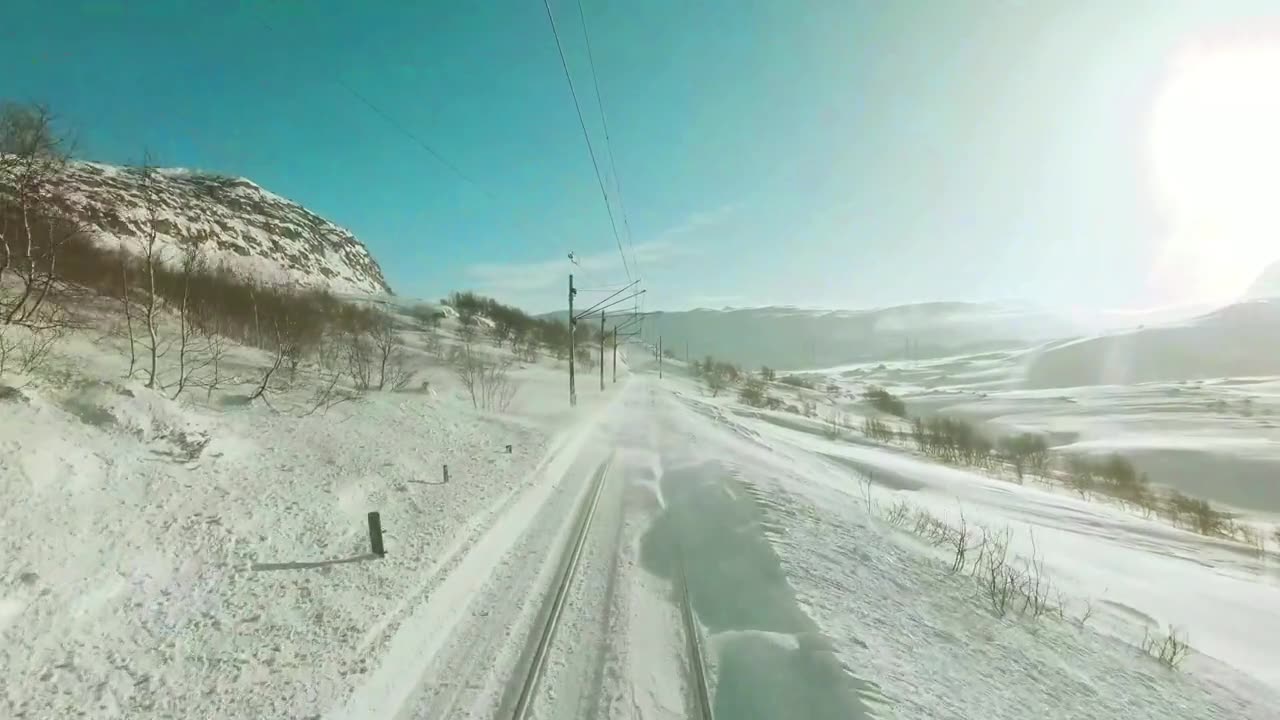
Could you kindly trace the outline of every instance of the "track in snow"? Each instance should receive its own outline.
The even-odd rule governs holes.
[[[608,474],[609,462],[597,468],[590,493],[584,500],[584,506],[580,509],[577,529],[563,559],[556,586],[542,612],[543,621],[534,627],[526,652],[519,666],[524,671],[517,676],[522,681],[505,702],[499,716],[520,720],[528,716],[543,676],[552,643],[567,601],[570,587],[575,577]]]

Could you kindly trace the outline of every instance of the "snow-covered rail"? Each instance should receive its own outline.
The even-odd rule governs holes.
[[[702,655],[700,637],[689,596],[682,550],[679,562],[682,606],[681,611],[688,650],[690,678],[699,720],[714,720],[705,666]]]
[[[527,716],[538,688],[557,626],[566,603],[569,589],[580,561],[606,479],[610,462],[605,462],[596,471],[592,486],[585,497],[583,506],[578,513],[577,528],[566,550],[554,592],[548,597],[549,605],[542,611],[545,619],[539,628],[535,626],[536,642],[529,645],[527,659],[520,666],[528,668],[520,679],[521,684],[514,698],[514,703],[507,703],[510,707],[510,713],[503,712],[498,716],[521,720]]]

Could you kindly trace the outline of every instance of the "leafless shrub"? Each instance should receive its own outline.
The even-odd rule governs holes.
[[[905,500],[900,499],[890,506],[886,512],[884,518],[888,523],[896,527],[901,527],[905,524],[911,513],[911,504]]]
[[[894,429],[890,427],[887,423],[877,418],[868,416],[864,420],[862,431],[867,438],[881,442],[891,442],[897,435]]]
[[[1185,631],[1180,634],[1171,624],[1168,628],[1168,635],[1152,635],[1149,629],[1144,630],[1144,637],[1139,647],[1146,654],[1154,658],[1161,664],[1170,669],[1176,669],[1186,658],[1190,653],[1190,648]]]
[[[470,396],[474,408],[492,411],[505,411],[514,397],[516,388],[509,378],[509,362],[492,358],[476,350],[471,343],[467,342],[455,348],[452,359],[457,375]]]
[[[273,338],[273,347],[268,365],[262,369],[257,387],[249,397],[250,401],[261,398],[270,406],[268,393],[288,386],[288,381],[281,383],[280,370],[287,366],[303,353],[303,345],[306,334],[304,323],[286,314],[282,317],[272,317],[270,322]]]
[[[843,434],[847,420],[844,414],[834,410],[824,420],[824,428],[823,435],[829,440],[838,440]]]
[[[1094,610],[1093,601],[1087,598],[1084,601],[1085,609],[1078,619],[1079,624],[1082,626],[1086,624],[1092,617]]]
[[[517,350],[517,354],[524,362],[537,362],[540,354],[541,348],[537,338],[532,335],[526,335],[520,342]]]
[[[395,327],[393,320],[389,314],[383,313],[373,328],[372,337],[373,358],[377,365],[377,388],[380,392],[388,387],[394,390],[400,390],[407,386],[412,374],[407,366],[404,348]]]
[[[223,362],[230,349],[229,342],[226,337],[218,332],[214,331],[205,333],[205,346],[204,351],[207,362],[207,375],[199,384],[206,389],[206,401],[211,399],[213,392],[219,389],[224,379],[222,372],[223,368]]]
[[[50,305],[42,309],[40,322],[32,325],[0,324],[0,376],[9,371],[28,373],[43,365],[52,353],[57,344],[69,333],[69,325],[60,317],[64,310],[56,306]]]
[[[726,374],[718,368],[712,368],[704,373],[703,377],[707,392],[713,397],[717,397],[719,393],[727,387],[728,381]]]
[[[356,390],[363,392],[368,390],[373,386],[374,376],[375,349],[373,340],[367,333],[360,330],[348,329],[342,334],[342,341],[347,374],[351,377]]]
[[[197,309],[193,300],[191,290],[193,278],[204,271],[204,259],[197,246],[193,244],[184,247],[181,263],[181,296],[178,309],[179,331],[177,342],[178,364],[178,375],[172,399],[177,399],[188,385],[209,365],[209,359],[202,354],[196,346],[195,340],[201,333]]]
[[[960,571],[965,568],[970,538],[969,528],[962,511],[959,524],[949,535],[949,542],[954,551],[951,569],[953,573]]]
[[[423,334],[424,342],[424,349],[438,360],[442,357],[444,349],[444,344],[440,340],[440,331],[434,328],[426,330]]]

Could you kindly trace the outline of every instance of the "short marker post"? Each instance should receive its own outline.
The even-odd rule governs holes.
[[[376,511],[368,512],[368,522],[371,547],[372,553],[379,557],[385,556],[385,550],[383,542],[383,535],[380,520],[380,514]]]

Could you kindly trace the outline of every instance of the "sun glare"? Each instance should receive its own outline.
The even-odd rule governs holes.
[[[1165,221],[1167,233],[1152,280],[1155,289],[1185,301],[1230,301],[1241,295],[1267,264],[1280,258],[1280,35],[1273,34],[1267,39],[1197,47],[1183,52],[1172,63],[1151,111],[1148,140],[1150,180]]]

